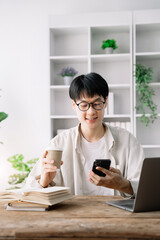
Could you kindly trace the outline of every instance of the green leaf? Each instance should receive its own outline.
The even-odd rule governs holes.
[[[8,117],[8,116],[9,115],[4,112],[0,112],[0,122],[4,120]]]
[[[34,159],[29,160],[25,163],[30,164],[35,164],[38,160],[38,158],[34,158]]]
[[[137,63],[135,66],[135,72],[133,73],[136,78],[136,90],[138,94],[139,98],[137,100],[137,106],[135,107],[137,111],[138,112],[142,114],[143,115],[139,118],[138,119],[146,126],[150,125],[148,124],[150,123],[154,123],[154,122],[157,118],[158,115],[157,114],[155,111],[157,110],[157,106],[153,101],[152,97],[155,95],[155,91],[149,85],[152,80],[152,77],[153,71],[151,67],[148,67],[148,68],[144,65]],[[146,116],[146,110],[148,114],[149,113],[151,112],[152,113],[148,116]]]
[[[118,47],[115,40],[113,39],[108,39],[104,41],[102,41],[102,45],[101,48],[104,49],[108,47],[110,47],[114,49],[117,49]]]
[[[30,169],[30,171],[38,160],[38,158],[33,158],[35,159],[32,159],[26,162],[28,165]]]
[[[22,154],[16,154],[11,157],[7,159],[10,163],[14,163],[21,162],[23,161],[24,157]]]

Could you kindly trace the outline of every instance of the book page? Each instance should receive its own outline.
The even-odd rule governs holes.
[[[33,188],[26,188],[18,189],[8,190],[1,192],[0,193],[0,199],[10,199],[23,200],[24,198],[24,196],[27,196],[32,195],[30,196],[32,199],[34,195],[36,199],[38,197],[43,199],[43,196],[48,198],[48,196],[52,195],[56,197],[57,194],[57,196],[66,193],[66,194],[69,193],[69,188],[67,187],[59,187],[53,186],[55,187],[41,188],[43,189]]]

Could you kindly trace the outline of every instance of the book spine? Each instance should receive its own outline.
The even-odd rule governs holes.
[[[108,102],[108,108],[106,109],[108,109],[107,113],[110,115],[114,115],[114,93],[112,92],[109,93]]]
[[[106,124],[110,125],[108,126],[119,127],[125,129],[130,132],[131,132],[131,123],[129,122],[121,122],[117,121],[119,122],[106,122]]]

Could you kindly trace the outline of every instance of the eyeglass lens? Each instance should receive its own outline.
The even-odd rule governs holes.
[[[98,102],[92,103],[82,102],[78,104],[79,109],[83,111],[86,111],[90,108],[91,104],[92,106],[95,110],[101,110],[103,108],[104,104],[104,102]]]

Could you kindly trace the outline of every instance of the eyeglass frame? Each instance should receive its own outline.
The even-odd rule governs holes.
[[[103,103],[103,107],[100,109],[95,109],[94,107],[94,103],[97,101],[90,103],[89,103],[85,101],[81,101],[80,103],[76,103],[76,102],[74,103],[78,106],[79,110],[84,112],[88,111],[88,110],[90,107],[92,104],[92,108],[97,111],[99,111],[103,109],[104,105],[106,102],[107,101],[98,101],[102,103]],[[86,110],[84,110],[80,109],[79,105],[82,103],[83,103],[83,102],[88,104],[88,109]]]

